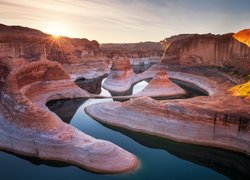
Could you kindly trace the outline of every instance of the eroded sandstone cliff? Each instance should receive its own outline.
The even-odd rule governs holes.
[[[250,48],[246,45],[240,42],[233,37],[233,34],[216,35],[210,34],[205,34],[201,35],[195,34],[193,35],[183,35],[170,39],[169,43],[167,44],[165,52],[161,62],[164,63],[174,63],[186,65],[195,65],[216,66],[234,70],[241,74],[246,74],[250,72]]]

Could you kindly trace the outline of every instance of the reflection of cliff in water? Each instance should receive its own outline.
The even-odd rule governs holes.
[[[57,114],[64,122],[69,123],[71,123],[70,122],[77,110],[87,99],[85,98],[77,98],[75,99],[71,99],[59,100],[49,101],[46,105],[50,110],[51,111]]]
[[[69,123],[71,123],[70,122],[78,108],[88,99],[84,98],[75,98],[73,99],[66,99],[50,101],[46,104],[47,106],[50,110],[51,111],[57,114],[64,122]],[[76,84],[81,88],[87,91],[92,94],[100,94],[101,92],[101,84],[104,77],[103,76],[98,78],[92,79],[85,79],[83,78],[75,81]]]
[[[141,73],[147,70],[153,65],[156,63],[150,63],[150,64],[136,65],[132,65],[133,71],[137,74]]]
[[[81,88],[87,91],[92,94],[100,94],[101,92],[101,84],[104,77],[105,76],[103,76],[93,79],[84,79],[84,78],[76,80],[75,83]]]
[[[156,137],[149,135],[135,132],[125,129],[103,124],[106,127],[116,131],[120,132],[136,141],[144,146],[159,149],[163,149],[176,156],[182,159],[207,167],[216,171],[232,179],[250,179],[250,157],[246,155],[238,153],[220,149],[188,144],[176,142],[162,138]]]

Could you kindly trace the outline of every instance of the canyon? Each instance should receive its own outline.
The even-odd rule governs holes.
[[[19,26],[8,26],[0,24],[0,89],[1,93],[0,106],[0,149],[15,154],[47,160],[65,162],[96,173],[109,174],[126,173],[140,169],[140,158],[128,151],[109,141],[95,138],[71,125],[64,122],[45,105],[51,101],[81,98],[80,104],[87,99],[115,99],[111,101],[90,104],[83,110],[91,117],[104,125],[120,128],[124,131],[148,135],[156,138],[182,143],[222,149],[243,154],[249,158],[250,152],[250,98],[248,82],[243,78],[250,73],[250,65],[249,30],[245,30],[235,34],[231,33],[222,35],[204,34],[183,34],[164,39],[160,42],[150,42],[126,44],[103,44],[85,39],[62,37],[54,37],[37,30]],[[179,85],[177,81],[204,92],[205,96],[187,97],[188,92]],[[132,93],[133,86],[142,81],[148,82],[146,86],[138,93]],[[140,73],[134,73],[133,65],[143,66],[150,63],[150,68]],[[237,85],[242,87],[244,83],[244,93],[242,97],[231,88]],[[107,90],[110,94],[102,96],[100,86]],[[66,120],[75,113],[65,113]],[[90,83],[92,79],[98,79],[96,84]],[[116,99],[123,99],[123,101],[116,101]],[[107,77],[102,82],[103,76]]]

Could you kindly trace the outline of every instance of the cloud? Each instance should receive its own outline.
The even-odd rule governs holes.
[[[45,0],[41,1],[25,0],[0,0],[0,19],[2,23],[11,24],[18,24],[35,28],[48,32],[50,27],[54,24],[62,24],[64,35],[96,39],[102,42],[130,42],[151,40],[158,41],[162,39],[166,36],[182,33],[206,33],[210,32],[215,33],[222,33],[236,31],[250,24],[249,15],[250,2],[240,0],[236,1],[232,0],[174,0],[176,1],[168,0],[101,0]]]

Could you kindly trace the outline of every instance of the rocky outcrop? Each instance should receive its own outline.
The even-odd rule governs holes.
[[[52,61],[56,61],[63,64],[76,64],[82,63],[96,59],[100,58],[99,61],[104,59],[105,63],[109,58],[102,57],[98,42],[96,41],[90,41],[86,39],[71,38],[65,37],[55,37],[37,30],[19,26],[7,26],[0,23],[0,57],[10,57],[15,59],[18,58],[22,58],[29,62],[32,61],[47,59]]]
[[[90,116],[103,123],[131,130],[165,138],[180,142],[223,148],[247,154],[250,155],[250,111],[250,104],[249,100],[235,97],[228,93],[226,90],[234,84],[229,77],[222,74],[215,70],[199,67],[172,66],[158,65],[153,67],[148,71],[142,74],[146,78],[151,75],[163,70],[167,71],[171,78],[181,80],[195,85],[208,92],[209,96],[197,97],[196,98],[159,101],[154,100],[148,97],[143,97],[132,99],[126,102],[109,102],[98,104],[88,106],[85,110]]]
[[[131,87],[132,82],[133,84],[133,79],[135,75],[135,74],[133,71],[132,67],[128,58],[120,57],[118,57],[114,62],[112,66],[109,74],[107,78],[104,82],[103,87],[113,93],[125,92],[129,90]]]
[[[161,63],[174,63],[186,65],[196,65],[213,66],[217,66],[225,68],[225,69],[230,68],[237,70],[241,74],[245,74],[249,73],[250,69],[250,48],[246,45],[233,38],[233,34],[216,35],[210,34],[205,34],[201,35],[196,34],[188,36],[183,36],[180,38],[175,38],[168,45],[162,60]]]
[[[111,58],[119,56],[125,57],[129,59],[131,64],[134,65],[144,65],[152,63],[156,63],[159,62],[162,55],[164,49],[160,42],[141,42],[139,43],[134,43],[114,44],[111,43],[107,44],[102,44],[101,43],[100,48],[103,54],[107,57]]]
[[[107,141],[99,140],[91,137],[68,124],[64,123],[60,118],[50,111],[48,109],[45,104],[49,101],[58,99],[62,99],[78,97],[86,98],[91,97],[87,92],[81,89],[72,81],[67,73],[63,69],[61,65],[55,62],[45,61],[36,61],[12,69],[6,66],[4,86],[1,92],[0,105],[0,149],[18,154],[39,158],[45,160],[51,160],[60,161],[75,165],[88,170],[101,173],[120,173],[129,171],[135,169],[138,165],[138,161],[135,156],[117,146]],[[1,70],[2,66],[6,63],[2,62]]]
[[[185,90],[184,90],[176,84],[171,81],[165,71],[159,71],[149,83],[142,91],[137,94],[134,95],[136,96],[140,96],[159,97],[176,97],[174,98],[180,97],[186,94]]]
[[[234,34],[233,37],[239,41],[245,44],[249,47],[250,47],[250,29],[245,29],[243,30],[242,30]]]

